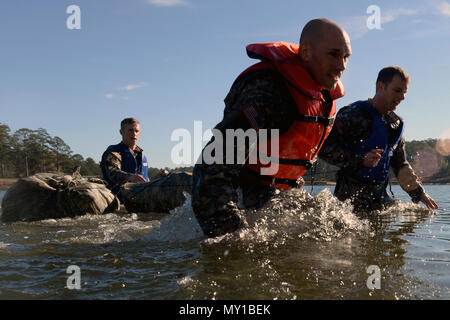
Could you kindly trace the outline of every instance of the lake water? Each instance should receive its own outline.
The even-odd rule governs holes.
[[[32,222],[0,223],[0,299],[450,299],[450,185],[433,185],[425,188],[441,208],[434,213],[421,206],[410,203],[407,195],[397,186],[392,186],[399,203],[375,219],[365,220],[354,216],[349,205],[338,201],[332,196],[333,186],[315,186],[313,196],[301,191],[281,194],[263,209],[247,212],[247,226],[231,235],[205,240],[194,217],[188,201],[169,216],[146,214],[113,214]],[[66,270],[73,265],[78,266],[80,271],[80,289],[69,289],[66,282],[72,274]],[[368,278],[375,275],[378,267],[380,278],[379,287],[376,281],[368,289]],[[1,199],[5,191],[0,191]]]

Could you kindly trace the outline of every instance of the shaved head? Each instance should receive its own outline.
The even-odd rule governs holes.
[[[348,36],[345,30],[340,26],[336,23],[328,19],[324,18],[318,18],[310,21],[305,25],[302,31],[300,38],[300,44],[308,44],[313,45],[316,43],[323,41],[325,35],[327,35],[331,33],[336,34],[340,34],[340,36]]]
[[[326,18],[319,18],[309,21],[303,28],[300,38],[300,42],[299,55],[303,65],[317,83],[319,85],[330,90],[334,89],[345,69],[346,69],[347,61],[351,54],[350,38],[344,29],[336,23]]]

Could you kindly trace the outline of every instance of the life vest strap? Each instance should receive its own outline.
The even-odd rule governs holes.
[[[284,184],[289,186],[292,188],[297,188],[299,184],[299,181],[291,179],[281,178],[276,178],[268,176],[261,176],[262,180],[265,180],[273,184]]]
[[[333,125],[335,118],[333,117],[330,118],[318,116],[314,116],[297,114],[296,119],[294,120],[299,121],[313,123],[317,123],[322,124],[326,127],[330,127]]]
[[[315,160],[294,159],[279,158],[281,159],[277,159],[274,161],[273,162],[281,164],[298,166],[302,166],[306,168],[307,170],[311,168],[315,161]]]
[[[298,180],[283,178],[278,178],[270,176],[262,175],[260,175],[252,170],[248,168],[244,168],[243,172],[242,173],[248,177],[253,177],[251,178],[257,180],[255,181],[265,182],[269,184],[284,184],[289,186],[292,188],[297,188],[299,184]]]

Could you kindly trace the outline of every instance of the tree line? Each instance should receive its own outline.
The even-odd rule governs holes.
[[[12,133],[8,125],[0,123],[0,177],[19,177],[28,176],[40,172],[60,172],[71,173],[75,167],[81,166],[81,174],[85,176],[94,176],[101,175],[101,171],[99,165],[91,158],[84,159],[82,155],[78,154],[74,154],[70,147],[58,136],[51,136],[45,129],[41,128],[34,130],[22,128]]]
[[[8,125],[0,123],[0,177],[17,177],[28,176],[40,172],[58,172],[71,173],[75,167],[81,166],[80,174],[84,176],[101,176],[101,170],[99,164],[89,157],[85,159],[79,154],[74,154],[70,147],[58,136],[51,137],[45,129],[41,128],[34,130],[23,128],[12,133]],[[430,181],[450,182],[450,140],[426,139],[428,140],[406,142],[407,159],[413,167],[420,178],[425,182]],[[313,172],[315,181],[335,181],[335,175],[338,168],[327,163],[319,158],[314,169],[307,172],[304,177],[307,182],[311,181]],[[192,172],[193,167],[182,167],[171,169],[163,168],[169,172],[180,171]],[[149,177],[157,176],[160,172],[160,168],[149,167]]]

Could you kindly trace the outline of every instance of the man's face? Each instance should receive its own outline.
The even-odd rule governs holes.
[[[380,110],[382,114],[386,114],[390,112],[395,111],[397,106],[403,101],[407,92],[408,84],[406,80],[404,80],[396,74],[388,84],[378,83],[379,88],[377,93],[383,100],[383,110]]]
[[[306,65],[308,70],[316,82],[327,89],[332,90],[336,87],[338,81],[346,68],[348,60],[351,54],[351,50],[350,41],[347,35],[335,32],[331,32],[325,35],[324,35],[322,39],[317,41],[313,46],[309,46],[309,53],[306,59]]]
[[[122,136],[122,141],[126,146],[130,147],[134,147],[137,143],[138,140],[140,136],[140,125],[136,123],[132,124],[128,124],[124,125],[120,132]]]

